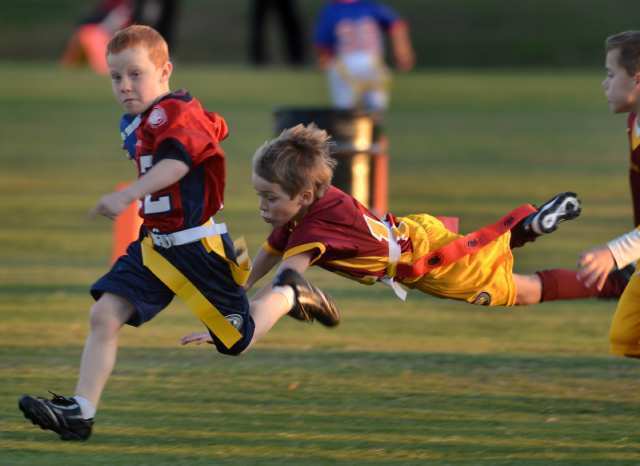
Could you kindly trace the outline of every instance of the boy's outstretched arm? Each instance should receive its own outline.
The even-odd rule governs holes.
[[[130,185],[122,191],[117,191],[104,195],[90,212],[90,216],[102,215],[114,220],[116,216],[129,206],[131,202],[169,186],[178,181],[188,173],[189,169],[188,165],[184,162],[172,159],[163,159],[155,165],[135,182]]]
[[[250,290],[254,285],[280,262],[282,256],[271,254],[263,248],[260,248],[254,259],[249,277],[245,286],[245,290]]]

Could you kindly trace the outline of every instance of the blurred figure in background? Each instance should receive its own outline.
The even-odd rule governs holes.
[[[108,70],[105,54],[108,42],[115,32],[131,24],[140,24],[149,25],[160,32],[172,52],[175,45],[175,27],[177,19],[178,0],[101,0],[88,16],[82,19],[69,40],[61,60],[62,66],[82,66],[87,65],[98,74],[107,74]]]
[[[388,104],[388,87],[390,75],[384,60],[384,49],[385,35],[389,37],[396,67],[402,71],[410,71],[416,62],[407,24],[393,9],[373,1],[359,0],[335,0],[328,3],[320,12],[315,28],[314,41],[320,66],[327,71],[333,105],[339,108],[358,108],[372,112],[380,112],[386,109]]]
[[[271,61],[266,48],[267,41],[266,28],[269,18],[270,12],[278,16],[278,20],[281,27],[283,44],[286,50],[286,60],[289,65],[303,65],[305,60],[303,30],[301,21],[294,0],[254,0],[251,2],[250,47],[249,53],[251,63],[258,66],[267,64]]]
[[[167,43],[171,54],[175,49],[176,27],[178,18],[179,0],[134,0],[133,23],[151,26],[158,31]]]
[[[132,23],[133,17],[133,4],[131,0],[101,0],[88,16],[82,19],[69,40],[61,59],[61,64],[66,67],[87,65],[99,74],[107,74],[108,68],[105,54],[107,44],[114,33]]]

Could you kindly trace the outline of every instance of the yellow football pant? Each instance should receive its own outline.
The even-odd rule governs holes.
[[[475,253],[464,257],[455,262],[433,270],[415,280],[405,280],[401,282],[407,286],[438,297],[461,300],[477,304],[488,304],[492,306],[514,306],[516,296],[516,289],[513,277],[513,257],[509,244],[511,236],[509,231]],[[415,256],[420,257],[428,252],[439,248],[462,236],[447,229],[440,220],[425,214],[420,214],[398,218],[405,223],[415,249]],[[486,295],[487,301],[478,299]]]
[[[611,353],[616,355],[634,357],[640,358],[640,275],[636,272],[632,277],[624,291],[618,303],[611,325],[609,333],[610,349]]]

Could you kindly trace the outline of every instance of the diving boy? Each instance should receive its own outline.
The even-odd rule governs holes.
[[[259,197],[260,216],[274,228],[257,255],[247,285],[248,289],[277,265],[303,273],[310,266],[315,265],[365,284],[380,282],[390,285],[399,297],[404,298],[407,288],[416,289],[435,296],[491,306],[507,306],[539,303],[544,297],[545,278],[539,274],[521,275],[513,273],[512,249],[554,231],[561,222],[575,218],[580,214],[581,206],[577,196],[570,192],[559,194],[537,209],[530,205],[524,205],[506,215],[500,221],[465,236],[451,232],[436,218],[426,214],[397,217],[391,214],[380,220],[351,196],[330,185],[335,161],[330,155],[329,137],[326,132],[314,126],[299,125],[283,131],[279,137],[265,143],[254,155],[252,182]],[[206,341],[210,338],[203,334],[193,334],[183,338],[182,344]]]

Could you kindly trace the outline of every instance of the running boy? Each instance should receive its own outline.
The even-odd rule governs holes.
[[[102,196],[92,213],[114,218],[134,200],[141,199],[142,230],[140,238],[129,246],[127,254],[119,258],[110,271],[92,286],[91,293],[96,300],[91,310],[90,331],[83,352],[78,383],[73,397],[54,396],[51,400],[24,395],[18,403],[25,417],[41,427],[58,433],[63,440],[86,440],[91,435],[93,420],[102,392],[115,364],[119,329],[125,324],[138,326],[150,320],[178,295],[205,324],[216,347],[223,354],[239,355],[270,329],[280,317],[291,311],[296,317],[311,320],[316,318],[327,326],[337,325],[339,317],[331,302],[318,290],[293,271],[284,270],[276,279],[274,288],[250,306],[242,284],[248,271],[239,264],[225,225],[212,218],[222,208],[225,179],[225,162],[220,143],[227,135],[227,125],[222,117],[204,110],[199,101],[184,91],[171,92],[169,84],[172,68],[166,43],[154,29],[146,26],[131,26],[117,33],[109,42],[107,56],[114,94],[126,111],[121,127],[125,147],[136,164],[140,178],[124,190]]]
[[[247,286],[251,286],[278,264],[302,273],[311,265],[318,265],[330,271],[365,284],[372,284],[379,281],[389,284],[400,298],[404,298],[405,290],[399,284],[439,297],[466,301],[473,304],[509,306],[539,303],[543,299],[545,280],[542,275],[519,275],[512,272],[513,262],[512,249],[554,231],[560,222],[577,218],[582,206],[574,193],[561,193],[538,209],[528,205],[521,206],[494,224],[465,236],[449,232],[437,218],[424,214],[397,217],[389,215],[381,221],[351,196],[330,185],[335,161],[329,154],[330,146],[326,132],[315,127],[299,125],[282,132],[280,136],[264,144],[254,155],[252,182],[260,199],[260,213],[264,221],[272,225],[273,230],[255,259]],[[209,340],[207,334],[192,334],[183,338],[182,344]]]
[[[606,77],[602,84],[606,95],[610,110],[614,113],[628,113],[627,125],[630,147],[630,168],[629,175],[634,213],[634,225],[640,225],[640,122],[638,118],[640,111],[640,31],[627,31],[608,37],[605,42],[606,56]],[[582,254],[579,261],[581,268],[579,275],[586,285],[601,288],[611,270],[622,269],[640,259],[640,230],[635,229],[601,246],[597,247]],[[611,352],[616,355],[640,358],[640,276],[636,273],[632,277],[618,303],[611,326],[609,336]]]
[[[388,104],[388,90],[389,72],[384,61],[384,48],[385,36],[389,35],[396,67],[404,72],[414,67],[415,58],[407,24],[393,9],[373,1],[363,0],[336,0],[329,2],[322,10],[316,23],[314,41],[320,66],[327,71],[333,105],[339,108],[360,108],[367,111],[378,112],[385,110]]]

